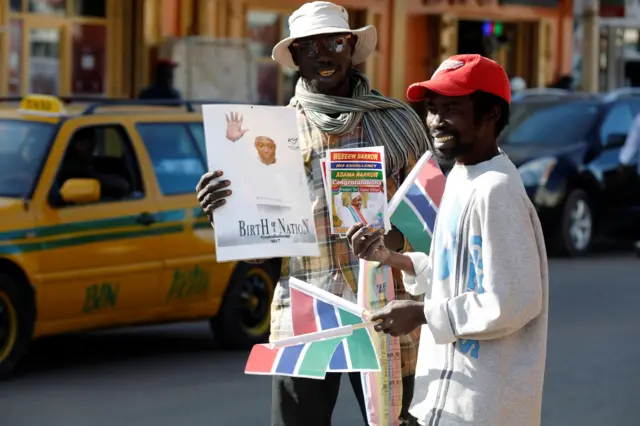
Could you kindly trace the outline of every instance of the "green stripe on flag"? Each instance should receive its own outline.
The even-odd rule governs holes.
[[[340,319],[342,324],[343,325],[341,326],[362,324],[364,322],[362,318],[349,312],[342,309],[338,308]]]
[[[431,245],[431,237],[425,227],[425,224],[418,219],[415,212],[404,202],[400,202],[390,218],[392,224],[398,228],[407,239],[415,252],[421,252],[429,254]]]
[[[302,376],[324,378],[328,369],[332,357],[337,347],[344,337],[339,337],[310,343],[309,343],[306,351],[303,355],[303,359],[298,372],[298,375]]]
[[[351,365],[353,369],[364,370],[375,370],[379,369],[379,364],[376,352],[367,329],[358,329],[352,332],[354,333],[346,338]],[[363,319],[360,317],[344,310],[338,309],[341,321],[343,326],[350,325],[355,325],[363,323]]]

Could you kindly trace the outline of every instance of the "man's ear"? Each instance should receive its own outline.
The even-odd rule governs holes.
[[[351,48],[351,55],[352,57],[355,52],[355,49],[358,41],[358,37],[356,34],[352,34],[351,38],[348,40]]]
[[[491,109],[487,114],[486,117],[488,121],[492,124],[496,123],[500,120],[501,116],[501,109],[498,105],[494,105]]]

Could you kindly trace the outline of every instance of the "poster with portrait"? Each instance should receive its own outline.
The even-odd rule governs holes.
[[[220,170],[224,173],[221,179],[230,181],[231,194],[224,205],[214,211],[215,241],[218,261],[226,261],[295,256],[320,256],[311,201],[298,138],[296,110],[285,106],[227,105],[203,105],[203,115],[208,165],[209,170]]]
[[[387,195],[383,147],[371,147],[369,148],[331,149],[327,151],[326,175],[325,179],[330,192],[328,199],[332,203],[331,230],[333,234],[345,234],[352,225],[362,223],[372,229],[383,229],[387,231],[391,229],[387,208]]]

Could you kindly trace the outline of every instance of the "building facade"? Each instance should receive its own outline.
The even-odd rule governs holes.
[[[255,56],[257,87],[262,103],[285,104],[293,92],[296,73],[283,70],[270,59],[271,49],[279,39],[287,35],[287,18],[305,0],[3,0],[0,12],[0,96],[20,96],[34,92],[87,97],[133,97],[149,82],[162,45],[167,38],[199,36],[221,39],[248,39]],[[483,53],[501,62],[510,74],[522,76],[530,86],[545,86],[559,75],[571,71],[572,0],[335,0],[348,9],[352,27],[374,24],[379,32],[378,49],[362,67],[378,90],[404,100],[408,83],[428,78],[443,58],[461,51]]]
[[[20,96],[31,92],[88,95],[108,94],[110,81],[109,67],[113,67],[114,41],[113,21],[109,17],[113,15],[112,5],[106,0],[67,1],[63,0],[5,0],[0,3],[0,80],[0,96]]]
[[[640,87],[640,0],[600,0],[599,29],[599,46],[600,52],[598,64],[598,91],[607,91],[622,87]],[[574,2],[574,13],[576,22],[580,23],[584,5],[584,0]],[[581,65],[581,51],[575,51],[576,64]],[[575,39],[581,39],[582,35],[578,30]],[[580,67],[577,72],[582,72]]]
[[[494,59],[502,64],[510,77],[519,76],[525,79],[528,87],[540,87],[547,86],[560,76],[571,72],[572,46],[572,0],[407,0],[396,2],[396,29],[403,23],[407,29],[404,34],[397,30],[393,35],[395,62],[402,65],[395,67],[392,76],[394,94],[399,93],[403,85],[409,82],[427,79],[445,57],[458,53],[479,53]]]

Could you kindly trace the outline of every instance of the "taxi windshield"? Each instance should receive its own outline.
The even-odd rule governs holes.
[[[41,122],[14,120],[0,120],[0,133],[2,140],[0,144],[0,171],[0,197],[26,197],[30,192],[42,166],[44,157],[48,151],[55,129],[55,124]]]

